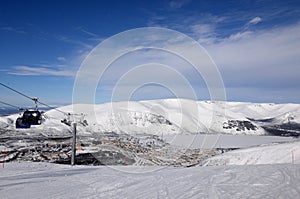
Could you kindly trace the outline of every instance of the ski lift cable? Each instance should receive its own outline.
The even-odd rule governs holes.
[[[38,103],[48,107],[48,108],[53,109],[61,113],[66,114],[67,114],[67,113],[58,109],[54,107],[52,107],[46,104],[39,101],[37,101]]]
[[[19,94],[31,100],[32,100],[34,99],[30,97],[12,88],[0,82],[0,86],[1,85]]]
[[[23,94],[23,93],[16,90],[0,82],[0,85],[4,86],[2,87],[6,87],[6,88],[11,90],[29,99],[35,101],[33,102],[38,102],[38,103],[48,107],[48,108],[53,109],[64,114],[68,114],[67,113],[58,109],[59,108],[52,107],[40,101],[36,98],[33,98],[27,95]]]
[[[11,104],[4,102],[0,100],[0,103],[4,104],[11,107],[18,109],[20,109],[20,107],[15,106]]]

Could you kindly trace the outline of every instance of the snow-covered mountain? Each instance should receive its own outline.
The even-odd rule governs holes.
[[[62,119],[72,119],[82,124],[85,119],[87,123],[79,126],[80,133],[97,132],[112,132],[134,134],[144,133],[157,135],[166,134],[188,134],[203,133],[216,134],[214,133],[251,135],[284,134],[297,135],[300,131],[300,104],[262,104],[238,102],[225,102],[197,101],[182,99],[166,99],[162,100],[157,100],[133,102],[118,102],[94,105],[88,104],[77,104],[57,108],[63,112],[75,114],[69,117],[53,109],[45,113],[45,122],[39,126],[34,126],[30,129],[47,130],[53,132],[67,132],[71,128],[61,122]],[[15,121],[18,115],[14,115],[0,118],[0,128],[13,130]]]

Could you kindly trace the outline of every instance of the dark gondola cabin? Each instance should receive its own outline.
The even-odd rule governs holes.
[[[19,117],[16,121],[16,128],[30,128],[31,125],[40,125],[42,122],[42,115],[40,111],[36,110],[27,110],[23,113],[22,117]]]

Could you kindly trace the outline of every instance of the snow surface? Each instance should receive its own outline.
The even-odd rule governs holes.
[[[277,165],[259,165],[237,166],[201,167],[184,168],[162,167],[157,167],[156,170],[149,172],[147,167],[139,168],[131,166],[126,168],[127,172],[121,171],[122,167],[113,167],[73,166],[44,163],[11,162],[6,164],[4,169],[0,167],[0,195],[2,199],[29,198],[119,198],[228,198],[232,199],[247,198],[299,198],[300,194],[300,165],[283,164]]]
[[[279,143],[281,144],[276,143],[243,149],[240,149],[227,152],[217,156],[212,157],[205,161],[204,165],[208,166],[215,165],[240,165],[263,164],[278,164],[289,163],[300,164],[300,142],[298,139],[297,141],[285,143]]]

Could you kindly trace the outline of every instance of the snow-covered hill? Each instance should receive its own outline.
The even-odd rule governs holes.
[[[242,149],[230,151],[220,155],[212,157],[207,160],[203,164],[207,166],[218,165],[242,165],[265,164],[281,164],[285,163],[296,164],[300,164],[300,143],[298,139],[297,141],[286,143],[277,143]]]
[[[112,132],[134,134],[144,133],[157,135],[166,134],[188,134],[203,133],[216,134],[214,133],[253,135],[266,135],[272,133],[278,135],[290,132],[291,135],[297,135],[300,131],[300,104],[262,104],[235,102],[225,102],[197,101],[182,99],[167,99],[163,100],[157,100],[134,102],[119,102],[93,105],[87,104],[79,104],[59,107],[59,109],[68,113],[75,113],[74,119],[81,124],[85,119],[88,125],[79,126],[81,132]],[[71,119],[56,110],[50,110],[45,113],[46,120],[41,126],[35,126],[31,129],[46,130],[53,132],[68,131],[69,127],[61,123],[61,119]],[[14,122],[18,115],[14,115],[0,118],[0,128],[9,129],[14,129]]]

